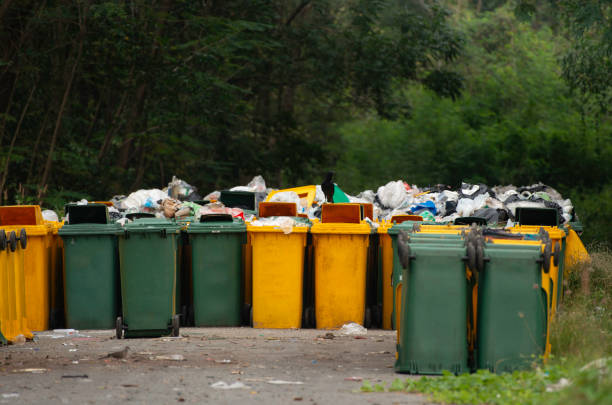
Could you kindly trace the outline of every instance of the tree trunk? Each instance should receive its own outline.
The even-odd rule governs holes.
[[[65,108],[76,73],[77,68],[81,58],[86,29],[86,22],[88,6],[86,1],[83,10],[83,18],[80,24],[80,28],[79,43],[77,53],[63,96],[59,111],[57,117],[46,162],[45,167],[40,184],[38,198],[41,199],[45,194],[53,160],[53,153],[58,136]]]
[[[93,119],[92,120],[87,131],[84,142],[83,141],[84,145],[87,145],[91,136],[91,134],[94,128],[97,121],[102,101],[102,98],[100,97],[95,110]]]
[[[17,138],[19,134],[22,123],[25,116],[29,107],[33,95],[36,89],[37,85],[34,85],[31,91],[24,107],[21,114],[14,133],[11,141],[5,162],[1,180],[0,181],[0,203],[3,203],[1,196],[5,186],[8,175],[10,161],[13,149]]]
[[[25,184],[29,186],[32,174],[32,173],[36,159],[40,140],[46,128],[50,111],[50,109],[47,109],[41,126],[35,142],[30,162]]]
[[[3,118],[1,123],[0,124],[0,148],[1,146],[3,141],[4,135],[4,131],[6,123],[6,119],[10,111],[10,109],[12,101],[15,91],[19,77],[20,71],[18,70],[9,96],[7,102]]]
[[[139,143],[138,151],[139,161],[138,167],[135,179],[131,186],[130,190],[134,190],[140,188],[143,180],[144,175],[145,163],[146,149],[144,144],[145,142],[143,138]]]
[[[4,0],[0,6],[0,24],[4,16],[7,11],[13,0]]]
[[[130,155],[133,139],[133,133],[135,132],[136,122],[142,113],[144,102],[144,97],[146,93],[147,85],[143,82],[136,91],[135,102],[126,127],[126,132],[124,136],[124,139],[120,148],[118,161],[117,165],[122,169],[127,169],[129,162]]]
[[[482,7],[482,0],[478,0],[476,11],[476,13],[480,14]]]
[[[114,115],[109,129],[107,131],[102,145],[97,156],[98,164],[104,156],[109,146],[113,136],[117,129],[117,127],[115,124],[119,119],[123,111],[123,109],[127,95],[127,91],[125,91]]]

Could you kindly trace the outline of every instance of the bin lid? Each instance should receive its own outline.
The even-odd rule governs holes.
[[[187,229],[187,233],[235,233],[246,232],[246,225],[243,220],[235,219],[230,215],[224,214],[213,214],[209,215],[205,215],[201,216],[199,222],[192,222]]]
[[[414,221],[408,220],[398,224],[394,224],[388,229],[388,233],[392,235],[398,234],[401,230],[402,230],[409,233],[413,232],[413,229],[414,225],[419,225],[422,223],[418,221]]]
[[[60,228],[58,232],[59,236],[77,236],[81,235],[85,236],[94,235],[116,235],[122,232],[121,225],[114,223],[112,224],[67,224]]]
[[[108,207],[104,204],[96,203],[82,205],[74,204],[67,204],[65,207],[65,211],[68,218],[68,224],[72,225],[81,224],[108,224],[109,222]]]
[[[369,224],[365,222],[362,222],[358,224],[344,223],[318,223],[314,224],[311,228],[311,233],[316,234],[369,234],[373,232]]]
[[[184,224],[178,223],[172,220],[160,218],[140,218],[135,220],[124,225],[123,229],[128,232],[137,232],[141,233],[152,232],[157,232],[163,230],[178,233],[183,226],[184,228]]]
[[[40,206],[36,205],[22,205],[18,206],[0,206],[0,226],[17,225],[28,225],[32,226],[44,224]]]
[[[219,200],[227,207],[234,208],[240,208],[246,210],[255,211],[257,207],[256,204],[256,196],[254,192],[242,191],[234,191],[224,190],[221,191]]]

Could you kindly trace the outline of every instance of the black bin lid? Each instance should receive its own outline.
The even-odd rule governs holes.
[[[487,225],[487,221],[485,218],[479,217],[459,217],[454,220],[454,225],[469,225],[473,224],[480,225],[484,226]]]
[[[65,206],[65,211],[68,216],[68,222],[70,225],[81,224],[108,224],[109,222],[108,209],[106,205],[102,204],[94,204],[85,205],[69,204]]]
[[[557,210],[553,208],[544,208],[522,207],[516,207],[516,221],[521,225],[559,226],[559,215]]]
[[[254,192],[242,191],[234,191],[222,190],[219,200],[227,207],[234,208],[240,208],[244,210],[256,211],[256,197]]]

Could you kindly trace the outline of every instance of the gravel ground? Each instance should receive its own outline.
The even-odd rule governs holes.
[[[363,380],[390,382],[399,376],[393,370],[395,343],[395,331],[369,330],[365,336],[345,336],[320,330],[281,330],[238,328],[182,328],[180,338],[164,338],[115,340],[113,331],[80,331],[73,336],[51,332],[38,333],[34,342],[0,348],[0,403],[15,404],[49,403],[76,404],[119,403],[235,403],[376,404],[419,404],[427,402],[423,396],[403,393],[363,393],[359,391]],[[127,358],[103,357],[127,347]],[[233,389],[213,388],[215,384],[222,385],[240,385]]]

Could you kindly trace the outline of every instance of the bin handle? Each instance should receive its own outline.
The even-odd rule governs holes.
[[[160,231],[161,236],[164,238],[168,237],[167,236],[167,233],[165,228],[162,228]]]

